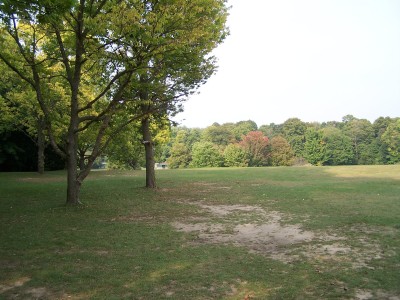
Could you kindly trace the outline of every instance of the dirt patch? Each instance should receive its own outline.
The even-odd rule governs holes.
[[[65,299],[70,298],[64,294],[62,295],[56,294],[45,287],[30,287],[26,286],[32,279],[28,277],[22,277],[12,281],[8,282],[0,285],[0,299],[3,295],[7,299]]]
[[[214,215],[219,216],[225,216],[235,212],[249,212],[266,215],[265,214],[265,210],[259,207],[254,206],[238,205],[214,205],[196,204],[201,208],[210,212]]]
[[[49,299],[51,295],[46,288],[42,287],[37,287],[39,288],[33,288],[29,289],[24,293],[28,295],[33,299]]]
[[[288,263],[303,258],[324,262],[344,262],[355,268],[368,267],[370,260],[382,258],[383,252],[378,244],[372,242],[362,231],[358,238],[349,246],[346,238],[335,233],[329,232],[315,232],[304,230],[300,224],[284,224],[283,220],[288,220],[291,216],[285,216],[281,213],[276,211],[267,211],[261,207],[248,205],[214,205],[189,202],[189,204],[198,206],[206,216],[199,218],[186,218],[182,221],[171,223],[175,229],[182,232],[194,234],[195,237],[191,243],[200,245],[204,243],[215,244],[228,244],[246,248],[251,253],[261,254],[280,261]],[[374,229],[364,228],[364,232],[369,232]],[[386,251],[384,256],[393,255]]]
[[[213,216],[209,220],[200,222],[175,222],[171,224],[179,231],[190,233],[196,233],[198,238],[198,243],[225,244],[232,244],[238,246],[245,247],[251,252],[267,255],[276,253],[278,249],[285,246],[310,242],[314,237],[314,233],[309,231],[302,230],[301,225],[281,225],[282,214],[275,211],[266,212],[263,208],[257,206],[237,205],[208,205],[200,203],[199,204],[193,204],[198,206],[202,209],[209,212]],[[241,223],[241,220],[247,220],[249,213],[255,221],[251,222]],[[228,222],[227,218],[234,214],[237,217],[234,222]]]
[[[0,284],[0,294],[1,294],[7,291],[15,288],[22,287],[23,285],[31,280],[29,277],[22,277],[15,280],[16,281],[9,282],[5,284]]]
[[[364,290],[357,290],[356,292],[355,299],[358,300],[364,300],[377,299],[396,300],[400,300],[400,297],[397,295],[391,294],[387,292],[380,290],[374,291]]]

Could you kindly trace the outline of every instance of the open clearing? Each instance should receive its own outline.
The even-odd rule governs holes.
[[[157,173],[159,189],[151,190],[144,189],[144,172],[95,171],[83,186],[82,197],[85,205],[77,208],[64,206],[65,176],[64,172],[54,172],[41,176],[31,173],[0,173],[0,215],[2,227],[0,234],[0,299],[352,299],[400,299],[400,166],[356,166],[352,167],[312,167],[180,170],[164,170]]]

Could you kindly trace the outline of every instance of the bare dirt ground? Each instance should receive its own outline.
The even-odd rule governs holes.
[[[370,260],[380,258],[383,252],[379,245],[375,244],[368,240],[368,234],[360,235],[358,243],[363,247],[350,246],[346,238],[335,232],[316,232],[304,230],[300,224],[286,224],[282,221],[291,218],[276,211],[267,211],[260,207],[247,205],[212,205],[190,202],[191,206],[196,204],[206,217],[189,218],[172,224],[175,229],[182,232],[196,234],[197,238],[193,243],[201,244],[205,243],[214,244],[228,244],[246,248],[249,252],[259,254],[287,263],[294,261],[301,257],[320,261],[329,260],[347,262],[354,268],[367,267]]]
[[[324,266],[324,262],[343,262],[353,268],[359,268],[364,267],[373,269],[368,263],[373,259],[378,259],[384,256],[396,255],[394,253],[384,252],[378,244],[369,239],[368,234],[376,230],[372,228],[355,228],[349,229],[357,233],[358,239],[356,243],[350,243],[347,238],[336,232],[316,232],[304,230],[301,224],[285,224],[284,220],[290,220],[290,217],[276,211],[267,211],[260,207],[247,205],[213,205],[189,202],[192,205],[198,206],[204,216],[188,218],[181,221],[172,223],[175,229],[181,232],[195,234],[198,238],[190,243],[201,245],[205,243],[212,244],[227,244],[245,248],[251,253],[259,254],[288,264],[300,259],[305,259],[315,262],[320,266]],[[381,299],[400,300],[399,296],[389,294],[383,291],[360,290],[357,291],[354,299],[361,300],[375,299],[375,295]],[[339,281],[338,285],[345,285]]]

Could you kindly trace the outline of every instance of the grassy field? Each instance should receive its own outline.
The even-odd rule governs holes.
[[[0,173],[0,299],[400,299],[400,166],[309,167],[175,170],[163,170],[157,173],[159,189],[153,190],[144,189],[144,171],[125,172],[109,171],[93,172],[83,185],[81,199],[85,204],[80,207],[65,207],[65,172],[51,172],[42,176],[32,173]]]

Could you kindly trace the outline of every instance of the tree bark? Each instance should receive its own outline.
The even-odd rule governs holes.
[[[38,134],[37,138],[38,156],[37,165],[39,174],[44,174],[45,166],[45,154],[44,154],[46,142],[45,141],[45,135],[43,131],[45,126],[43,118],[39,118],[38,123]]]
[[[81,0],[77,13],[75,33],[75,41],[76,45],[75,54],[74,67],[72,68],[63,44],[62,39],[59,40],[60,48],[62,51],[63,60],[71,90],[70,113],[70,119],[67,140],[67,198],[66,205],[76,205],[80,204],[79,195],[82,182],[79,178],[78,165],[78,156],[79,112],[79,98],[78,96],[82,73],[82,67],[84,63],[83,55],[84,51],[84,42],[85,36],[83,32],[84,28],[84,22],[83,13],[84,15],[85,2]],[[60,36],[60,32],[58,31],[58,37]]]
[[[40,174],[44,174],[44,157],[45,141],[44,133],[41,130],[40,132],[39,130],[37,139],[38,153],[38,173]]]
[[[67,199],[66,204],[75,205],[80,203],[79,199],[79,195],[81,184],[78,180],[78,142],[77,135],[75,132],[75,128],[77,128],[77,115],[73,116],[71,113],[71,120],[70,127],[68,132],[67,153]]]
[[[142,125],[143,143],[145,148],[146,168],[146,187],[149,188],[155,188],[156,186],[155,169],[154,150],[154,146],[151,135],[150,126],[150,119],[151,118],[147,117],[142,120]]]

